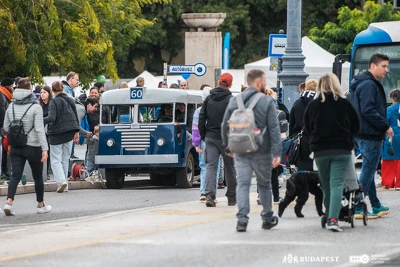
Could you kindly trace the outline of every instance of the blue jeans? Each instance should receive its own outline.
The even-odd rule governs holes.
[[[360,139],[356,139],[360,152],[361,150],[363,161],[362,166],[361,173],[359,177],[359,183],[363,184],[365,194],[368,195],[372,207],[379,208],[381,204],[377,196],[376,187],[374,179],[375,173],[377,169],[381,154],[383,145],[381,141],[370,140]],[[362,209],[362,205],[360,204],[355,208]]]
[[[200,193],[201,195],[205,195],[205,191],[206,187],[205,183],[206,175],[206,170],[207,164],[205,163],[204,150],[205,152],[205,142],[202,140],[201,139],[200,147],[203,151],[203,152],[199,153],[199,166],[201,170],[200,173]],[[218,189],[218,179],[220,171],[220,164],[221,158],[218,164],[216,184],[216,188]]]
[[[91,161],[87,160],[86,169],[87,170],[89,174],[93,171],[98,169],[98,165]]]
[[[54,179],[59,187],[63,182],[67,182],[69,162],[73,142],[72,140],[65,143],[57,145],[50,145],[50,149],[51,157],[50,156],[51,166],[53,171]],[[64,191],[68,191],[68,184],[66,190]]]

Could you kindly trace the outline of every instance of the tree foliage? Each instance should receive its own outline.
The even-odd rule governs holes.
[[[231,68],[243,68],[244,64],[257,57],[263,57],[267,55],[269,34],[278,33],[280,29],[286,30],[287,0],[172,0],[172,4],[164,5],[152,5],[143,9],[143,14],[147,19],[156,18],[156,23],[144,30],[140,41],[130,46],[117,60],[121,76],[131,77],[135,74],[130,62],[136,59],[146,58],[145,69],[153,72],[162,73],[162,62],[170,62],[184,46],[184,35],[181,30],[187,28],[181,18],[182,13],[210,12],[225,12],[228,16],[218,30],[223,34],[231,32]],[[336,20],[338,8],[348,4],[351,8],[360,7],[359,1],[343,0],[322,1],[318,0],[303,1],[303,33],[308,32],[314,25],[323,25],[327,22]],[[163,57],[161,51],[166,51],[170,55]]]
[[[99,74],[103,74],[115,81],[118,77],[116,63],[114,56],[115,51],[120,52],[135,41],[141,34],[142,29],[153,24],[154,20],[148,20],[142,17],[141,10],[145,6],[157,3],[167,3],[171,0],[28,0],[24,1],[6,0],[0,0],[0,31],[2,37],[0,43],[0,57],[2,65],[0,69],[0,77],[30,76],[33,81],[42,82],[42,76],[54,73],[65,74],[70,71],[79,72],[81,83],[88,84]]]
[[[310,30],[309,37],[319,45],[333,54],[339,54],[350,53],[354,38],[361,31],[366,29],[371,22],[395,21],[400,20],[400,12],[394,12],[394,8],[389,2],[381,5],[377,4],[373,1],[366,1],[363,10],[351,9],[346,6],[340,8],[338,12],[338,23],[330,22],[326,23],[322,29],[315,27]]]

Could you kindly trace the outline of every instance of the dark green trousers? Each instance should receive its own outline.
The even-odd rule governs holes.
[[[318,171],[324,196],[324,204],[326,209],[325,213],[327,217],[327,219],[334,218],[338,219],[341,207],[341,201],[342,197],[346,171],[349,165],[349,161],[351,160],[351,154],[341,154],[343,155],[324,156],[315,158],[316,163],[318,167]]]

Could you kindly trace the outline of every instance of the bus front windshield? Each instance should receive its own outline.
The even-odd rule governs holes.
[[[353,77],[357,76],[361,72],[368,70],[368,64],[370,57],[374,54],[378,53],[387,55],[389,58],[389,71],[387,75],[382,79],[380,81],[384,87],[388,105],[390,103],[388,95],[391,90],[396,88],[400,88],[400,43],[396,44],[386,45],[374,45],[364,46],[357,48],[354,55],[354,59],[352,61],[353,65],[352,69],[353,73]]]

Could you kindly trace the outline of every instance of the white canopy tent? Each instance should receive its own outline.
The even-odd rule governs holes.
[[[307,79],[318,79],[322,76],[327,73],[332,73],[332,67],[334,60],[335,56],[322,48],[305,36],[302,39],[302,45],[303,55],[306,57],[304,61],[305,65],[304,71],[309,75]],[[272,69],[270,59],[272,58],[268,57],[252,63],[250,63],[245,65],[245,76],[251,69],[260,69],[266,73],[267,81],[268,86],[272,87],[276,87],[277,81],[277,71]],[[350,64],[347,62],[342,65],[342,91],[348,90],[349,86],[349,78]]]

